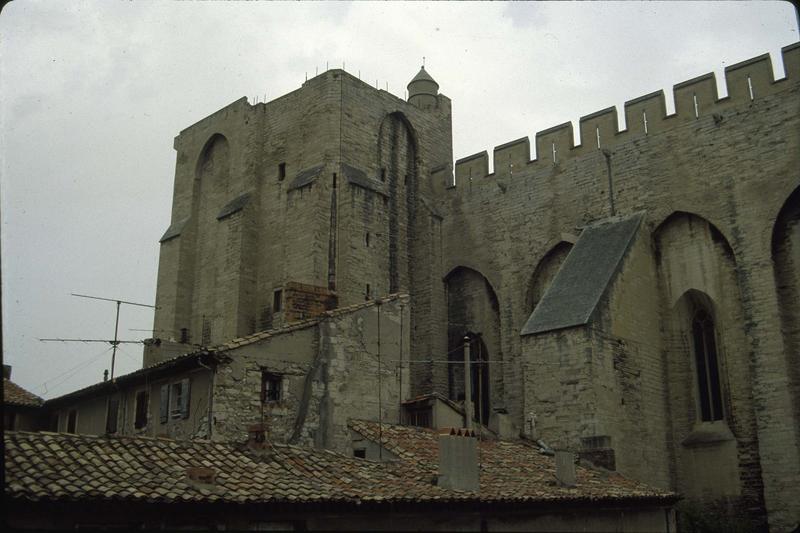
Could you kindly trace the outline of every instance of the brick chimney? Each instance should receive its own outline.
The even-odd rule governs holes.
[[[465,429],[451,429],[439,434],[439,459],[438,486],[448,489],[479,492],[479,471],[477,441],[474,431]]]

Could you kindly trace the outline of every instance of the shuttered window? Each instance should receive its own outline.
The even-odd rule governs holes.
[[[147,424],[147,413],[149,401],[149,396],[147,391],[141,391],[136,394],[134,428],[139,429],[144,428]]]
[[[169,414],[170,396],[169,398],[170,386],[167,384],[161,386],[160,393],[160,422],[163,424],[167,423],[169,418]]]

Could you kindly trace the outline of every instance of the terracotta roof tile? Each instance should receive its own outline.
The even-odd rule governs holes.
[[[43,399],[26,390],[8,379],[4,377],[3,382],[3,388],[4,404],[11,405],[31,407],[40,407],[43,403]]]
[[[578,486],[573,489],[560,488],[553,482],[553,459],[540,455],[537,449],[520,443],[482,442],[481,493],[443,489],[434,483],[438,460],[436,435],[432,430],[383,425],[384,445],[400,457],[400,461],[382,463],[343,456],[332,452],[285,445],[272,445],[259,450],[208,441],[173,441],[161,438],[131,437],[104,437],[48,433],[5,432],[5,493],[8,498],[30,500],[115,500],[161,502],[199,502],[220,501],[233,503],[308,502],[351,502],[497,501],[610,500],[649,498],[659,500],[675,499],[673,494],[651,488],[618,475],[578,468]],[[213,484],[205,484],[189,479],[187,468],[193,466],[211,468],[217,474]],[[351,427],[368,438],[377,440],[377,424],[355,420]]]

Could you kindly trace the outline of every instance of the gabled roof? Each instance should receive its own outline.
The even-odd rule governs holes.
[[[6,378],[3,378],[3,388],[4,404],[8,405],[26,407],[38,407],[42,405],[44,401],[43,399],[28,391]]]
[[[630,216],[608,219],[585,228],[542,298],[521,331],[521,335],[535,334],[587,324],[600,300],[615,277],[644,216],[641,212]]]
[[[654,488],[616,473],[576,466],[576,486],[570,488],[561,486],[556,482],[554,457],[541,453],[538,446],[522,441],[482,440],[479,444],[480,472],[480,500],[485,501],[519,501],[538,502],[570,500],[575,501],[600,501],[652,499],[676,500],[677,494]],[[438,432],[432,429],[384,424],[380,428],[377,422],[352,420],[349,427],[374,443],[381,443],[383,447],[401,459],[393,467],[396,473],[421,481],[429,480],[438,473]]]

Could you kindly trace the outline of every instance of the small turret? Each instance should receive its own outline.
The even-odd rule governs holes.
[[[408,85],[408,102],[423,109],[434,108],[437,106],[437,98],[439,86],[437,82],[429,75],[423,66],[417,75],[411,81]]]

